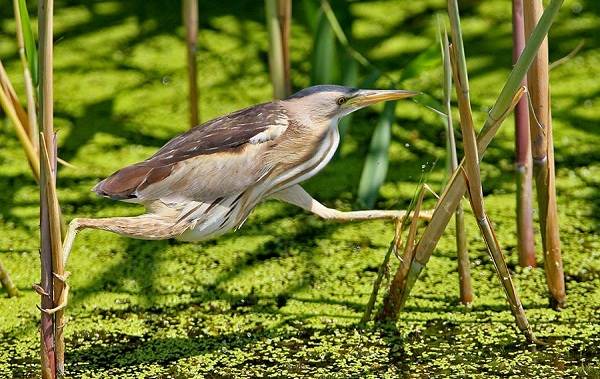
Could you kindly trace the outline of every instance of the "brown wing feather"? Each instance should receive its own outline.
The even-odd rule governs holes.
[[[250,107],[210,121],[194,128],[172,139],[152,156],[146,160],[121,169],[96,185],[93,189],[97,194],[117,200],[135,200],[138,196],[138,192],[152,184],[157,183],[171,175],[176,164],[194,157],[237,149],[246,144],[256,135],[266,130],[270,127],[287,119],[286,109],[279,102],[271,102]]]

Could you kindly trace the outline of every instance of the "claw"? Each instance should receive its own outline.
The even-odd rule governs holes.
[[[66,284],[66,281],[68,277],[69,277],[71,273],[67,271],[62,275],[60,275],[56,273],[53,273],[53,276],[63,283]]]
[[[47,309],[41,308],[40,306],[36,305],[39,310],[49,315],[51,315],[65,308],[68,304],[68,295],[70,287],[66,281],[71,272],[65,272],[64,275],[61,275],[54,273],[53,274],[57,279],[64,283],[64,288],[62,294],[61,293],[62,302],[53,308]],[[34,289],[36,289],[36,292],[40,293],[36,287],[34,284]],[[37,286],[43,293],[43,289],[37,285]],[[63,327],[64,325],[59,326]]]
[[[49,295],[40,285],[40,284],[35,283],[33,284],[32,285],[32,289],[37,293],[42,296],[49,296]]]

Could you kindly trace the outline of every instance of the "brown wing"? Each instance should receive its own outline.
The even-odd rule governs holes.
[[[202,175],[202,171],[198,167],[214,165],[215,153],[232,152],[248,144],[258,144],[276,138],[287,128],[287,111],[279,102],[271,102],[247,108],[213,120],[196,127],[172,139],[152,156],[146,160],[121,169],[96,185],[93,190],[98,194],[112,199],[139,202],[155,200],[173,191],[191,192],[182,187],[186,174]],[[176,173],[178,177],[177,182],[178,188],[159,188],[150,194],[143,195],[144,189],[162,182],[169,183],[168,178]],[[211,193],[220,191],[214,188],[205,188],[197,183],[206,178],[196,177],[192,191],[206,190]],[[212,170],[211,175],[228,175],[228,173]]]

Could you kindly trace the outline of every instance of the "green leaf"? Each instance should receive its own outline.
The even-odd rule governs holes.
[[[401,75],[400,82],[414,78],[420,75],[422,72],[431,70],[441,64],[438,45],[432,44],[430,47],[419,54],[408,63],[404,68]]]
[[[388,152],[391,136],[391,127],[394,117],[396,102],[387,102],[375,128],[363,169],[360,180],[358,192],[358,202],[360,206],[372,208],[377,198],[380,186],[382,185],[386,177],[389,161]]]
[[[312,85],[319,84],[329,84],[334,83],[336,78],[338,69],[336,49],[336,41],[334,33],[326,17],[322,13],[319,18],[317,30],[314,37],[313,54],[313,60],[311,76]]]
[[[321,13],[320,6],[318,2],[314,0],[302,0],[302,7],[305,19],[306,22],[312,34],[316,33],[317,28],[319,20],[319,16]]]
[[[34,86],[38,85],[39,76],[38,65],[38,57],[36,45],[36,42],[33,36],[32,27],[29,16],[25,0],[18,0],[18,6],[20,15],[20,19],[23,31],[23,36],[25,47],[25,53],[28,63]]]

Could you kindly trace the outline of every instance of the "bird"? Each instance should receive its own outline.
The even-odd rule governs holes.
[[[93,189],[96,194],[113,200],[142,204],[147,212],[139,216],[98,218],[76,218],[71,221],[63,245],[64,262],[66,266],[77,233],[84,229],[98,229],[113,232],[126,237],[150,240],[175,239],[192,242],[215,238],[229,231],[239,229],[257,205],[266,199],[275,199],[297,206],[326,220],[351,221],[378,219],[399,219],[407,214],[401,210],[367,210],[343,212],[323,205],[302,188],[301,184],[321,171],[331,160],[339,144],[338,123],[342,117],[365,107],[381,102],[408,98],[419,94],[415,91],[359,89],[336,85],[318,85],[303,89],[284,99],[259,104],[217,118],[195,127],[173,138],[148,159],[122,168],[97,184]],[[420,217],[426,218],[429,213],[423,212]]]

